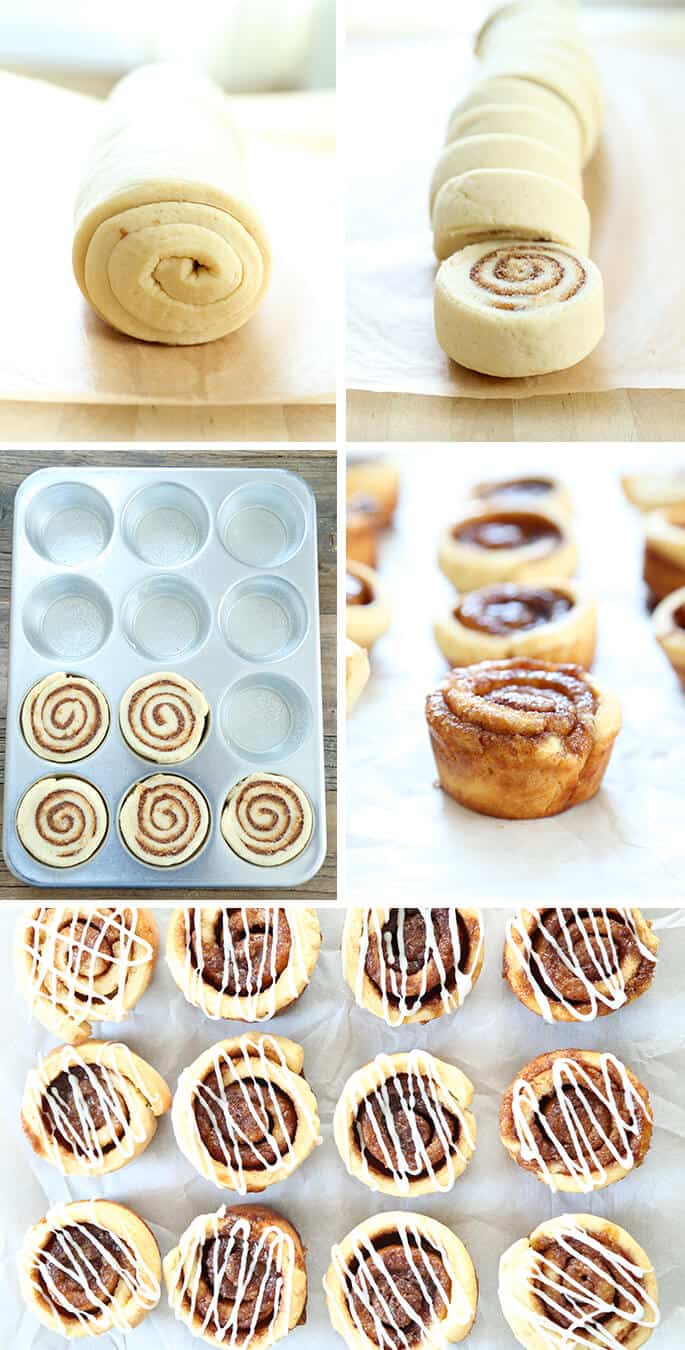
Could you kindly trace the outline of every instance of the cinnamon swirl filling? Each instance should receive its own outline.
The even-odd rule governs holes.
[[[470,271],[470,279],[477,292],[480,302],[496,309],[511,310],[527,310],[554,303],[566,303],[574,299],[587,283],[587,273],[580,256],[553,244],[533,243],[517,243],[500,246],[476,261]]]
[[[533,513],[516,510],[510,512],[502,511],[494,512],[462,522],[453,529],[453,537],[457,542],[474,547],[491,550],[518,549],[542,544],[549,552],[561,542],[562,532],[550,519]]]
[[[471,987],[471,976],[482,946],[482,935],[479,922],[470,915],[466,920],[459,910],[423,908],[391,910],[388,918],[381,924],[371,911],[368,925],[363,970],[387,1006],[389,1017],[401,1020],[408,1014],[416,1013],[427,1003],[440,1000],[446,1007],[458,1005]]]
[[[468,594],[453,610],[454,617],[466,628],[499,636],[517,632],[524,632],[558,621],[566,616],[573,607],[573,602],[566,594],[551,587],[539,587],[510,583],[485,588]]]

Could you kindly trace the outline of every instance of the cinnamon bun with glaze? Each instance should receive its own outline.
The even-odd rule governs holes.
[[[653,630],[658,641],[669,660],[682,686],[685,691],[685,585],[665,597],[656,608],[652,617]]]
[[[566,580],[574,573],[577,563],[577,548],[570,526],[559,516],[542,508],[496,507],[474,503],[466,506],[455,520],[442,531],[439,542],[438,559],[440,569],[459,592],[470,592],[493,583],[518,582],[534,584],[541,578],[546,584]]]
[[[438,619],[434,626],[436,642],[452,668],[490,660],[497,660],[519,656],[539,657],[557,663],[571,663],[590,669],[594,659],[596,643],[596,607],[593,602],[583,599],[573,583],[556,581],[547,585],[541,580],[534,585],[512,582],[488,586],[462,596],[447,617]]]
[[[346,634],[349,639],[369,651],[377,640],[387,632],[391,622],[391,607],[380,580],[375,572],[362,564],[348,560],[346,582]]]
[[[108,733],[110,722],[109,706],[105,696],[95,683],[81,676],[59,672],[45,677],[31,688],[24,699],[21,711],[21,726],[25,741],[31,750],[42,759],[58,763],[72,763],[88,757],[100,746]]]
[[[357,1004],[392,1026],[427,1023],[445,1014],[457,1012],[478,980],[484,957],[483,919],[477,909],[424,907],[411,909],[347,909],[342,942],[343,973]]]

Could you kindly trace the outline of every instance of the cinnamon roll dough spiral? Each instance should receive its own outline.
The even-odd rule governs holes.
[[[102,110],[102,121],[76,202],[73,265],[77,282],[86,300],[110,326],[135,338],[172,345],[204,343],[231,333],[247,322],[262,301],[270,278],[270,251],[264,228],[248,197],[241,154],[227,100],[210,80],[188,68],[162,64],[140,68],[119,82]]]
[[[22,1128],[34,1152],[66,1175],[99,1176],[119,1170],[145,1150],[155,1135],[158,1118],[167,1112],[171,1104],[171,1095],[165,1082],[149,1064],[124,1044],[92,1040],[78,1048],[67,1045],[53,1049],[27,1077],[21,1110]]]
[[[269,1020],[291,1006],[306,989],[318,959],[322,937],[316,910],[302,906],[258,908],[254,907],[217,905],[185,907],[173,911],[167,934],[166,957],[172,976],[187,1000],[210,1018],[254,1022]]]
[[[342,943],[343,973],[357,1004],[392,1026],[427,1023],[445,1014],[457,1012],[479,978],[484,957],[483,919],[477,909],[423,907],[408,909],[377,908],[373,909],[349,908],[345,920]]]
[[[511,1159],[554,1191],[590,1194],[619,1180],[643,1163],[651,1142],[653,1121],[648,1091],[625,1064],[613,1054],[579,1049],[571,1049],[542,1054],[523,1067],[503,1095],[499,1118],[501,1139]]]
[[[540,818],[560,813],[593,797],[599,791],[622,720],[616,696],[603,692],[589,674],[577,666],[556,664],[538,659],[516,658],[485,662],[452,671],[426,701],[426,719],[442,788],[460,804],[483,814],[506,819]]]
[[[349,1173],[374,1191],[406,1198],[450,1191],[469,1163],[476,1145],[476,1122],[469,1109],[474,1091],[472,1083],[460,1070],[419,1049],[405,1054],[381,1055],[351,1075],[344,1087],[334,1114],[334,1136],[339,1153]]]
[[[529,1236],[513,1244],[500,1258],[499,1293],[503,1314],[518,1342],[528,1350],[569,1350],[584,1347],[618,1347],[622,1350],[637,1350],[648,1340],[660,1321],[657,1280],[649,1257],[628,1232],[603,1217],[583,1214],[566,1214],[541,1224]]]
[[[530,1010],[549,1022],[585,1022],[612,1013],[647,992],[654,978],[659,944],[650,921],[637,909],[597,907],[584,909],[543,908],[536,910],[520,909],[508,923],[504,952],[503,974],[516,997]]]
[[[199,747],[206,733],[209,716],[209,706],[203,693],[195,684],[184,676],[168,672],[158,672],[138,678],[126,691],[121,701],[119,717],[122,734],[130,748],[141,757],[160,764],[179,763],[190,758]]]
[[[439,536],[438,561],[441,571],[459,591],[470,592],[492,583],[517,582],[535,584],[542,580],[547,584],[566,580],[576,569],[578,557],[577,547],[573,531],[566,520],[541,507],[499,506],[474,503],[467,507]]]
[[[489,243],[490,249],[499,240],[546,240],[586,256],[590,243],[590,213],[582,196],[563,182],[539,172],[509,168],[479,168],[449,179],[440,188],[433,207],[433,237],[436,257],[442,262],[456,252],[478,244]]]
[[[434,312],[437,340],[450,358],[466,368],[501,378],[523,378],[567,369],[587,357],[602,340],[605,324],[604,288],[600,271],[587,256],[587,243],[543,242],[518,236],[477,242],[450,257],[440,268],[436,279]]]
[[[109,728],[110,716],[107,700],[97,685],[84,677],[60,672],[49,675],[33,686],[24,699],[21,711],[21,726],[24,737],[30,749],[42,759],[60,763],[76,762],[94,753],[106,736]]]
[[[569,582],[553,581],[546,585],[541,579],[534,586],[514,581],[488,586],[461,595],[451,612],[435,622],[434,631],[437,644],[452,668],[474,664],[486,660],[496,660],[520,656],[537,657],[559,663],[570,662],[589,670],[594,660],[596,641],[596,604],[580,596],[577,588]]]
[[[232,851],[247,861],[259,866],[279,866],[291,861],[304,851],[312,836],[314,825],[313,808],[304,790],[291,780],[283,776],[266,773],[255,773],[242,780],[233,787],[228,795],[221,819],[221,829],[224,839]]]
[[[79,1045],[88,1040],[92,1032],[91,1022],[122,1022],[148,988],[155,966],[159,943],[157,924],[151,912],[137,907],[99,908],[60,905],[56,907],[38,906],[28,909],[18,922],[15,943],[15,968],[18,986],[38,1021],[52,1033],[71,1044]]]
[[[520,127],[530,122],[543,121],[543,116],[531,111],[529,117],[505,108],[473,109],[459,120],[459,138],[445,147],[437,162],[430,185],[429,203],[431,214],[437,196],[444,184],[451,179],[478,169],[511,169],[535,172],[560,181],[576,193],[582,192],[582,176],[578,162],[571,154],[563,153],[557,146],[520,131]],[[554,125],[550,131],[550,140],[555,130]],[[488,130],[474,130],[482,126]],[[467,134],[463,131],[472,127]]]
[[[390,1212],[374,1216],[354,1228],[331,1252],[332,1261],[324,1280],[324,1289],[331,1323],[351,1350],[429,1350],[464,1340],[477,1318],[478,1282],[470,1255],[461,1240],[448,1227],[420,1213]]]
[[[44,1326],[67,1339],[102,1336],[114,1331],[126,1333],[135,1328],[160,1301],[161,1258],[155,1239],[146,1224],[132,1210],[108,1200],[94,1199],[55,1206],[26,1235],[19,1259],[20,1288],[25,1302]]]
[[[188,1327],[193,1336],[210,1345],[238,1350],[268,1350],[306,1320],[307,1278],[305,1250],[297,1230],[279,1213],[260,1205],[240,1205],[220,1208],[216,1213],[198,1216],[182,1235],[177,1246],[165,1258],[163,1266],[169,1304],[177,1319]]]
[[[200,1175],[220,1186],[243,1194],[262,1191],[290,1176],[320,1142],[318,1109],[314,1094],[303,1076],[304,1052],[298,1044],[280,1036],[248,1034],[220,1042],[203,1053],[181,1074],[172,1106],[172,1122],[178,1146]]]
[[[158,774],[147,778],[134,785],[123,800],[119,814],[119,828],[123,841],[131,853],[141,861],[154,866],[175,866],[187,861],[201,849],[208,835],[210,826],[210,813],[206,799],[198,786],[186,778],[169,774]]]
[[[83,864],[96,853],[106,837],[109,821],[107,806],[104,797],[93,784],[79,777],[45,777],[34,783],[21,798],[16,815],[17,834],[24,848],[37,861],[49,867],[66,869]]]

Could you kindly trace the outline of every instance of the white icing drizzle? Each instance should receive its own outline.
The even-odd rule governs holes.
[[[543,1308],[561,1313],[569,1318],[566,1328],[554,1322],[547,1311],[539,1312],[516,1299],[517,1312],[541,1337],[550,1350],[575,1350],[578,1346],[592,1350],[625,1350],[625,1339],[618,1339],[602,1320],[612,1316],[628,1326],[653,1330],[660,1324],[659,1308],[641,1281],[651,1270],[641,1268],[623,1254],[614,1251],[579,1225],[553,1232],[554,1241],[574,1263],[576,1276],[562,1270],[556,1263],[540,1253],[535,1253],[526,1278],[528,1297],[540,1302]],[[614,1303],[608,1302],[599,1291],[594,1291],[579,1272],[579,1267],[590,1275],[596,1275],[604,1286],[608,1283],[615,1292]],[[615,1306],[619,1300],[629,1304],[624,1312]],[[570,1315],[563,1307],[561,1298],[571,1307]]]
[[[285,907],[265,907],[259,910],[265,917],[264,939],[259,956],[254,963],[247,943],[247,992],[228,996],[239,1000],[244,1007],[245,1020],[254,1022],[269,1021],[278,1011],[278,982],[287,980],[291,1003],[309,979],[301,931],[296,923],[291,923]],[[213,1003],[232,986],[239,988],[242,982],[242,973],[230,923],[230,913],[240,913],[244,932],[250,934],[249,913],[253,906],[224,906],[221,913],[221,930],[218,940],[225,956],[220,990],[204,979],[205,964],[203,954],[203,910],[201,906],[184,907],[185,967],[186,982],[192,1001],[212,1020],[221,1020],[221,1013]],[[281,921],[287,924],[291,945],[286,967],[279,977],[277,966],[277,935]],[[260,996],[265,1010],[259,1011]]]
[[[248,1350],[258,1333],[260,1343],[272,1344],[271,1335],[282,1325],[284,1335],[290,1324],[295,1263],[294,1241],[291,1234],[273,1224],[265,1224],[258,1236],[252,1236],[252,1224],[249,1217],[233,1215],[224,1205],[215,1215],[197,1217],[179,1240],[179,1260],[174,1288],[170,1293],[170,1301],[179,1318],[187,1308],[187,1317],[194,1335],[209,1334],[223,1345]],[[205,1245],[214,1239],[210,1297],[204,1315],[198,1312],[198,1301],[203,1278],[202,1256]],[[268,1328],[259,1328],[262,1307],[272,1274],[275,1278],[274,1305]],[[221,1297],[221,1286],[230,1269],[236,1292],[233,1301]],[[241,1311],[248,1295],[254,1309],[249,1327],[240,1326]],[[261,1264],[264,1269],[257,1293],[249,1291]],[[225,1252],[220,1261],[219,1239],[225,1239]],[[239,1258],[237,1278],[234,1269],[236,1252]]]
[[[43,1248],[34,1253],[31,1282],[37,1297],[44,1300],[46,1290],[52,1308],[61,1327],[67,1329],[75,1317],[81,1326],[90,1329],[100,1318],[107,1317],[113,1327],[125,1331],[130,1329],[130,1301],[150,1311],[159,1302],[161,1291],[159,1280],[127,1236],[126,1241],[102,1223],[97,1201],[89,1201],[92,1217],[72,1223],[60,1210],[46,1216],[48,1224],[56,1213],[59,1223],[49,1235],[55,1237],[60,1248],[60,1254],[49,1255]],[[94,1264],[84,1256],[79,1238],[91,1244],[117,1275],[118,1285],[112,1294],[108,1291]],[[89,1309],[80,1309],[71,1304],[55,1283],[55,1276],[59,1272],[68,1277],[90,1301]],[[87,1222],[106,1232],[116,1249],[113,1253],[101,1243],[97,1235],[88,1231]]]
[[[416,907],[425,924],[425,961],[418,993],[411,995],[408,988],[409,970],[405,944],[406,910],[397,909],[397,957],[393,952],[391,934],[383,934],[383,927],[392,911],[377,909],[364,911],[360,939],[360,949],[356,976],[355,997],[358,1004],[363,1007],[363,991],[366,975],[366,964],[371,938],[375,939],[381,970],[378,987],[384,1019],[389,1026],[398,1026],[422,1009],[428,990],[428,968],[432,962],[437,969],[440,981],[440,997],[445,1013],[459,1009],[473,986],[472,972],[478,964],[483,940],[483,929],[480,913],[478,942],[467,971],[459,969],[462,955],[457,910],[449,909],[447,919],[454,961],[454,990],[448,987],[448,974],[443,961],[433,923],[432,907]]]
[[[136,932],[138,910],[134,907],[120,909],[74,910],[65,926],[62,918],[63,912],[53,907],[43,907],[24,927],[24,949],[31,959],[29,978],[32,1010],[40,999],[48,1000],[55,1011],[64,1012],[83,1021],[90,1017],[101,1020],[120,1021],[126,1016],[126,990],[130,971],[147,965],[154,959],[154,947]],[[112,955],[102,950],[106,941],[111,944]],[[98,962],[104,963],[105,972],[98,974]],[[94,936],[94,940],[90,946],[86,938]],[[34,938],[29,942],[29,931]]]
[[[275,1038],[265,1035],[259,1037],[241,1036],[237,1054],[229,1055],[220,1044],[213,1051],[210,1069],[202,1082],[194,1083],[191,1103],[200,1105],[208,1120],[222,1151],[221,1165],[227,1169],[232,1189],[241,1194],[248,1194],[248,1173],[256,1169],[268,1172],[280,1170],[286,1157],[294,1166],[297,1161],[295,1142],[304,1125],[316,1144],[320,1143],[317,1120],[305,1096],[303,1079],[289,1068],[282,1050]],[[226,1089],[238,1088],[249,1119],[262,1134],[261,1140],[253,1137],[237,1123],[230,1110]],[[217,1167],[200,1135],[195,1111],[191,1109],[191,1140],[202,1171]],[[290,1139],[277,1091],[285,1092],[293,1104],[296,1116],[295,1131]],[[286,1090],[271,1080],[270,1070],[275,1062],[289,1074]],[[219,1086],[217,1090],[206,1081],[213,1071]],[[242,1159],[243,1151],[249,1159],[247,1166]]]
[[[614,1011],[623,1006],[627,1000],[625,981],[611,927],[611,915],[617,915],[632,934],[640,955],[656,965],[657,957],[640,939],[631,909],[612,907],[591,908],[586,911],[590,929],[589,935],[585,924],[579,925],[585,954],[593,969],[593,978],[588,978],[581,965],[579,954],[575,951],[565,912],[562,908],[552,909],[559,923],[562,941],[558,941],[545,922],[541,911],[538,918],[536,931],[541,932],[568,974],[582,985],[590,1010],[584,1014],[576,1004],[568,1001],[561,990],[554,989],[554,999],[577,1021],[592,1021],[598,1016],[600,1005]],[[520,911],[507,923],[506,938],[508,949],[529,981],[543,1019],[551,1024],[554,1020],[550,999],[536,979],[532,968],[534,935],[526,932],[525,911]]]
[[[112,1143],[127,1161],[135,1155],[137,1146],[149,1138],[144,1121],[133,1112],[132,1092],[137,1093],[157,1116],[162,1107],[162,1098],[145,1082],[129,1047],[121,1043],[106,1043],[99,1047],[95,1060],[86,1060],[82,1052],[71,1046],[62,1047],[57,1058],[51,1057],[50,1067],[41,1066],[31,1071],[27,1079],[26,1096],[34,1108],[34,1121],[40,1120],[48,1105],[57,1131],[65,1142],[61,1147],[56,1134],[43,1124],[41,1141],[53,1164],[62,1170],[62,1152],[65,1147],[91,1167],[102,1165]],[[104,1118],[104,1125],[98,1126],[86,1098],[83,1086],[73,1071],[78,1068],[84,1072],[87,1085],[95,1094],[97,1105]],[[68,1105],[56,1087],[56,1078],[66,1072],[78,1117],[77,1124],[70,1117]],[[118,1053],[122,1062],[115,1068],[111,1062],[112,1053]]]
[[[364,1110],[371,1123],[380,1156],[397,1187],[408,1193],[413,1180],[427,1174],[439,1191],[448,1192],[457,1180],[456,1159],[465,1165],[476,1146],[462,1107],[445,1082],[439,1062],[430,1054],[417,1050],[408,1054],[406,1067],[397,1072],[391,1056],[379,1054],[367,1069],[373,1068],[377,1081],[373,1089],[367,1092],[361,1101],[356,1102],[356,1074],[347,1082],[343,1097],[346,1109],[354,1115]],[[417,1107],[422,1108],[435,1130],[443,1160],[436,1169],[430,1157],[429,1146],[422,1138],[417,1121]],[[397,1092],[401,1117],[407,1123],[416,1159],[411,1163],[404,1152],[398,1126],[397,1111],[392,1109],[390,1090]],[[365,1182],[373,1190],[377,1190],[375,1160],[369,1157],[361,1136],[357,1139]],[[346,1165],[350,1171],[354,1140],[354,1128],[347,1133]],[[455,1143],[450,1125],[450,1115],[459,1122],[459,1134]],[[392,1153],[386,1145],[384,1135],[389,1137]],[[401,1077],[408,1078],[406,1090],[402,1084]]]
[[[414,1350],[418,1347],[443,1347],[448,1343],[442,1331],[440,1315],[433,1315],[426,1324],[405,1297],[400,1284],[383,1262],[383,1248],[376,1245],[383,1232],[374,1236],[358,1232],[351,1235],[351,1250],[345,1251],[338,1245],[332,1248],[332,1264],[345,1295],[347,1311],[363,1344],[368,1338],[357,1304],[361,1304],[373,1328],[373,1337],[380,1350]],[[427,1237],[417,1221],[408,1214],[405,1219],[398,1220],[396,1231],[410,1275],[416,1283],[425,1302],[432,1310],[441,1307],[464,1327],[472,1320],[472,1309],[466,1294],[457,1279],[446,1251],[432,1230]],[[429,1261],[430,1253],[437,1253],[450,1282],[445,1287]],[[405,1316],[408,1330],[400,1326],[391,1306],[396,1304]],[[328,1294],[331,1288],[326,1278],[323,1284]]]
[[[607,1181],[608,1171],[598,1155],[603,1146],[608,1149],[614,1161],[628,1171],[634,1166],[633,1140],[639,1140],[643,1121],[652,1122],[652,1116],[642,1096],[631,1081],[625,1065],[610,1052],[600,1056],[602,1086],[588,1072],[581,1062],[572,1056],[558,1055],[551,1067],[553,1088],[569,1138],[568,1147],[563,1143],[541,1111],[533,1084],[520,1077],[513,1085],[512,1110],[517,1137],[521,1146],[521,1160],[535,1164],[552,1190],[558,1190],[555,1178],[536,1141],[532,1126],[536,1121],[539,1131],[552,1145],[564,1172],[575,1179],[581,1192],[588,1193]],[[610,1130],[605,1130],[595,1108],[600,1104],[606,1107],[611,1119]],[[580,1112],[563,1090],[572,1087],[580,1102]],[[588,1121],[590,1130],[599,1141],[595,1147],[588,1133]],[[612,1071],[618,1078],[618,1086],[612,1079]]]

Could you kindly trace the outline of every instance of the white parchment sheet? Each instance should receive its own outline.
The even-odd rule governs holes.
[[[681,462],[676,452],[653,447],[603,447],[495,447],[469,453],[441,446],[393,453],[401,471],[401,500],[395,528],[382,538],[379,572],[393,605],[393,626],[371,653],[371,679],[348,722],[347,811],[348,815],[347,898],[351,903],[454,903],[480,901],[682,901],[685,890],[685,837],[683,831],[683,787],[685,780],[685,697],[667,660],[653,636],[642,582],[643,520],[623,496],[619,478],[625,472]],[[449,669],[431,633],[436,616],[447,613],[455,592],[436,566],[439,532],[457,516],[465,494],[477,479],[532,473],[558,474],[573,494],[580,559],[578,582],[598,601],[599,643],[594,672],[600,682],[620,695],[624,720],[601,791],[591,802],[546,820],[500,821],[464,809],[440,790],[424,717],[425,698]]]
[[[377,1195],[347,1175],[332,1139],[331,1116],[347,1076],[378,1053],[422,1047],[459,1065],[474,1082],[478,1143],[472,1163],[449,1195],[423,1197],[416,1208],[451,1225],[466,1243],[478,1271],[481,1292],[478,1322],[464,1346],[474,1350],[514,1350],[515,1342],[502,1318],[497,1297],[497,1270],[500,1252],[543,1220],[568,1211],[599,1213],[622,1225],[646,1248],[659,1278],[663,1321],[649,1344],[656,1350],[681,1350],[685,1340],[685,1309],[682,1216],[685,1211],[685,911],[653,912],[663,944],[653,987],[643,998],[598,1023],[575,1027],[549,1027],[519,1004],[499,975],[506,912],[490,910],[485,917],[485,964],[480,980],[460,1012],[422,1028],[392,1028],[355,1006],[341,974],[339,945],[343,912],[320,912],[325,944],[310,986],[295,1007],[263,1028],[298,1039],[305,1049],[305,1072],[319,1102],[324,1142],[288,1181],[270,1188],[263,1199],[295,1222],[307,1247],[310,1288],[308,1322],[284,1343],[295,1350],[339,1350],[343,1343],[331,1330],[320,1287],[332,1244],[358,1222],[381,1210],[413,1207],[407,1202]],[[60,1350],[67,1342],[42,1328],[20,1302],[15,1271],[16,1253],[26,1229],[53,1203],[100,1194],[130,1205],[152,1226],[164,1256],[195,1214],[212,1211],[232,1198],[198,1177],[176,1147],[168,1116],[146,1152],[122,1171],[101,1180],[64,1180],[54,1169],[34,1157],[22,1135],[17,1114],[26,1073],[55,1043],[16,998],[9,951],[19,906],[5,906],[0,917],[0,991],[2,1022],[0,1166],[3,1278],[0,1282],[0,1344],[10,1350]],[[501,1094],[523,1064],[540,1052],[566,1046],[609,1050],[624,1058],[650,1090],[656,1126],[651,1149],[641,1170],[593,1197],[559,1197],[511,1163],[499,1140],[497,1118]],[[211,1022],[184,1001],[161,958],[152,984],[127,1023],[97,1027],[96,1033],[126,1042],[149,1059],[174,1087],[180,1070],[213,1042],[248,1029],[240,1024]],[[183,1350],[201,1344],[169,1314],[164,1296],[159,1308],[130,1336],[90,1337],[79,1344],[111,1350]],[[156,917],[165,931],[169,910],[157,908]]]

